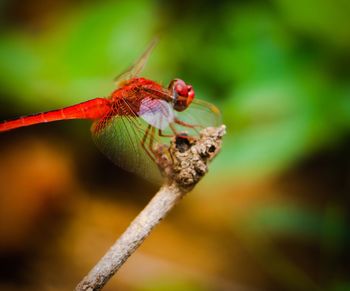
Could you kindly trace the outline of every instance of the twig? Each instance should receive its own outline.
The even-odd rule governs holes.
[[[93,268],[76,287],[77,291],[87,290],[91,291],[96,290],[101,290],[111,277],[115,274],[128,258],[141,244],[150,233],[153,228],[159,223],[183,196],[190,191],[205,174],[208,170],[207,163],[214,158],[221,148],[222,138],[225,133],[225,125],[218,128],[207,128],[202,130],[199,138],[191,138],[183,136],[179,136],[173,139],[169,147],[159,146],[156,150],[159,154],[159,158],[158,163],[164,175],[168,178],[168,182],[163,185],[159,191],[148,204],[134,220],[122,235]]]

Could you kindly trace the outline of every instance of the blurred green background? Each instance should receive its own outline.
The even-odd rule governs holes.
[[[150,59],[144,75],[165,84],[176,76],[193,85],[198,98],[212,102],[221,109],[228,133],[221,153],[213,163],[207,176],[155,231],[108,285],[107,290],[350,290],[349,216],[350,172],[350,2],[345,0],[195,1],[120,1],[64,0],[34,1],[4,0],[0,2],[0,115],[2,119],[63,107],[97,97],[108,96],[114,88],[112,79],[132,63],[156,34],[161,39]],[[91,140],[88,121],[66,121],[24,128],[0,135],[0,290],[71,290],[154,194],[157,187],[116,167],[95,148]]]

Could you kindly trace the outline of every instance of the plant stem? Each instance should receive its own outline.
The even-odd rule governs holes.
[[[176,137],[167,149],[171,155],[171,161],[165,157],[160,158],[159,163],[163,172],[168,178],[168,182],[164,184],[148,204],[139,214],[121,236],[93,268],[76,287],[77,291],[89,290],[90,291],[101,290],[108,281],[119,269],[129,257],[142,243],[152,230],[170,211],[181,198],[192,189],[208,170],[207,165],[210,160],[215,157],[221,148],[221,139],[225,132],[225,125],[218,128],[207,128],[202,131],[200,138],[191,140],[181,137]],[[164,153],[164,148],[159,148],[159,154]]]

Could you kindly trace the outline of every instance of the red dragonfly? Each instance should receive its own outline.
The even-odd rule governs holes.
[[[149,180],[158,180],[159,172],[156,164],[151,162],[156,160],[153,148],[154,144],[167,137],[173,136],[185,130],[190,131],[199,126],[214,126],[220,124],[220,111],[213,105],[202,101],[194,100],[195,94],[192,86],[179,79],[172,80],[167,88],[151,80],[139,76],[146,63],[148,58],[156,43],[154,40],[135,64],[116,78],[117,88],[108,98],[97,98],[64,108],[25,116],[6,121],[0,122],[0,132],[8,131],[14,129],[31,125],[61,120],[76,119],[89,119],[94,121],[92,128],[92,135],[97,145],[103,153],[107,155],[114,163],[128,171],[136,173]],[[184,112],[188,113],[180,117]]]

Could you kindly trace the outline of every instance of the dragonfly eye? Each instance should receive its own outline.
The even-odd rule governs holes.
[[[192,86],[191,85],[187,85],[183,80],[179,79],[174,79],[170,84],[168,88],[172,90],[173,98],[174,109],[177,111],[182,111],[186,109],[191,103],[195,96],[195,94]]]

